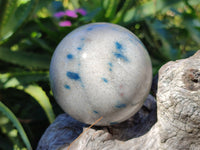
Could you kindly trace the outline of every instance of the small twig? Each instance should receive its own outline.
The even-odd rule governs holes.
[[[86,132],[92,127],[96,124],[101,120],[104,118],[102,116],[92,124],[84,131],[71,143],[67,149],[68,150],[70,150],[71,145],[79,139],[82,135],[83,134]]]

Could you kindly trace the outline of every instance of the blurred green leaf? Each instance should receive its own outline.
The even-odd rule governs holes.
[[[118,23],[121,22],[122,19],[124,14],[125,14],[128,8],[129,7],[130,7],[132,2],[134,1],[130,0],[127,0],[125,1],[124,2],[124,3],[121,9],[117,12],[116,17],[110,22],[114,23]]]
[[[70,1],[72,4],[74,9],[75,9],[80,7],[79,2],[79,0],[70,0]]]
[[[44,8],[50,9],[49,8],[48,6],[55,0],[35,0],[37,4],[38,5],[33,6],[35,7],[33,14],[37,13],[38,11]]]
[[[97,8],[86,15],[87,16],[82,17],[82,21],[83,20],[87,22],[89,22],[92,21],[97,15],[98,17],[99,12],[100,13],[102,9],[103,8],[99,7]],[[98,19],[97,18],[97,20],[98,20]]]
[[[54,50],[46,43],[47,42],[42,39],[36,38],[31,38],[31,39],[34,44],[38,44],[36,45],[38,46],[46,51],[51,52],[49,53],[53,53]]]
[[[50,102],[48,97],[45,92],[40,86],[36,85],[30,85],[26,87],[21,87],[23,88],[19,87],[18,89],[23,90],[28,94],[32,96],[41,106],[45,112],[50,123],[52,123],[53,122],[55,118],[55,114],[54,113]]]
[[[87,12],[89,12],[96,9],[97,8],[103,5],[103,4],[105,0],[79,0],[80,6],[82,8],[86,9]]]
[[[153,33],[156,38],[156,40],[161,40],[162,44],[163,45],[159,47],[159,50],[162,52],[160,53],[166,56],[164,57],[169,59],[166,61],[173,60],[174,60],[180,56],[178,56],[179,54],[179,50],[175,49],[171,43],[170,42],[173,37],[171,33],[166,28],[164,24],[160,21],[156,20],[152,21],[146,20],[151,32]]]
[[[36,72],[24,72],[8,73],[0,74],[0,88],[14,88],[18,86],[26,86],[26,85],[34,83],[40,81],[48,81],[49,77],[48,79],[48,72],[43,72],[40,71]]]
[[[110,4],[105,4],[109,6],[105,6],[107,7],[103,9],[106,9],[105,17],[109,19],[111,19],[115,16],[119,2],[119,0],[107,0],[108,2],[106,3],[110,2],[108,3]]]
[[[12,150],[13,149],[12,144],[9,139],[4,136],[1,136],[0,134],[0,149],[3,150]]]
[[[42,31],[47,34],[47,35],[51,40],[52,41],[56,42],[56,43],[60,42],[58,41],[62,39],[58,38],[59,37],[59,33],[57,28],[55,28],[56,24],[49,18],[44,18],[46,19],[37,19],[33,20],[37,23],[37,25],[41,31]]]
[[[0,50],[0,60],[1,60],[18,65],[23,66],[27,68],[33,68],[48,69],[49,67],[51,56],[49,55],[45,55],[28,52],[16,51],[14,52],[6,48],[1,47]]]
[[[178,3],[183,3],[183,1],[177,0],[178,1],[172,0],[155,0],[157,1],[152,0],[150,1],[138,6],[134,6],[129,10],[125,13],[123,20],[124,23],[130,23],[135,21],[139,21],[145,18],[146,17],[150,16],[154,16],[157,12],[161,11],[162,12],[166,12],[170,7],[171,6]]]
[[[103,0],[102,3],[102,5],[105,10],[107,10],[111,1],[109,0]]]
[[[26,3],[21,3],[21,1],[19,0],[8,0],[4,2],[3,3],[2,5],[4,6],[1,13],[0,14],[0,43],[2,43],[7,39],[13,35],[16,31],[26,20],[32,11],[33,11],[34,5],[36,5],[36,3],[34,3],[38,0],[28,0],[24,2]]]
[[[200,21],[198,19],[191,16],[192,17],[184,17],[184,20],[185,26],[187,29],[189,34],[196,43],[200,46],[200,29],[199,31],[200,27]]]
[[[0,100],[0,112],[4,114],[5,116],[9,118],[9,119],[13,124],[14,125],[21,136],[21,138],[26,146],[28,150],[31,150],[32,148],[27,136],[22,126],[16,117],[11,111],[8,107],[6,107]],[[9,136],[12,136],[12,133],[10,133],[11,135]],[[14,132],[13,134],[15,134]]]

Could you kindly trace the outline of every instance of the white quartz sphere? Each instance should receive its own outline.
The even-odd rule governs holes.
[[[109,23],[92,23],[79,27],[70,33],[60,42],[53,55],[50,67],[50,80],[53,93],[55,98],[64,111],[74,118],[82,122],[89,124],[93,123],[102,116],[104,118],[95,125],[110,125],[119,123],[129,118],[137,112],[141,107],[150,90],[152,77],[152,65],[147,51],[142,43],[133,33],[121,26]]]

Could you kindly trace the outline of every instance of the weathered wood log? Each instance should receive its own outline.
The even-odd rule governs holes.
[[[94,127],[85,132],[74,142],[70,146],[70,150],[145,150],[200,150],[200,50],[195,55],[189,58],[167,63],[159,71],[159,76],[157,96],[157,108],[156,106],[156,102],[152,96],[149,96],[143,106],[138,113],[126,121],[117,125],[106,127]],[[61,149],[66,150],[69,148],[69,144],[81,133],[82,129],[87,130],[87,125],[81,123],[62,113],[55,121],[45,132],[40,141],[37,148],[39,150],[47,150]]]

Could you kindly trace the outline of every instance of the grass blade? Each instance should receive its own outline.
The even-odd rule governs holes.
[[[28,87],[20,88],[19,89],[23,90],[28,94],[30,95],[38,102],[45,112],[50,123],[52,123],[54,121],[55,117],[55,115],[53,111],[52,106],[50,102],[48,97],[45,92],[40,86],[36,85],[29,85]]]
[[[124,4],[120,11],[116,14],[116,18],[111,21],[113,23],[119,23],[122,19],[124,15],[124,13],[125,13],[132,2],[132,0],[126,0],[124,3]]]
[[[5,116],[9,118],[18,131],[22,139],[28,150],[31,150],[32,148],[28,138],[22,126],[16,117],[7,106],[5,106],[0,100],[0,110]]]
[[[118,4],[119,4],[119,0],[109,0],[109,4],[107,9],[106,10],[105,17],[109,19],[112,19],[114,16],[116,12]]]

